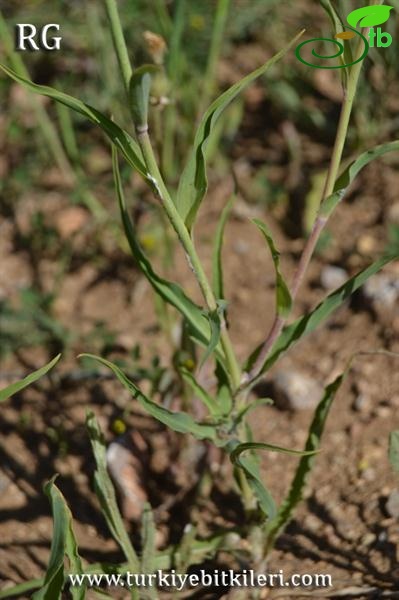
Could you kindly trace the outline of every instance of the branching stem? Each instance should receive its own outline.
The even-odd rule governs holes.
[[[338,176],[348,130],[349,123],[362,65],[362,61],[353,66],[349,73],[347,86],[344,92],[344,96],[334,145],[327,175],[321,198],[320,204],[333,193],[335,182]],[[290,291],[293,300],[295,300],[299,289],[305,277],[308,267],[321,233],[329,218],[319,213],[314,223],[310,236],[307,240],[294,275]],[[276,315],[270,331],[251,370],[243,374],[241,389],[246,388],[255,382],[262,373],[267,358],[275,342],[279,336],[285,324],[287,319],[279,316],[276,310]],[[357,58],[361,53],[361,42],[357,50]]]

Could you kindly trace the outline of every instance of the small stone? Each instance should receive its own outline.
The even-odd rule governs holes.
[[[373,307],[378,311],[378,309],[393,309],[399,299],[399,280],[395,277],[391,276],[388,274],[382,273],[373,277],[366,282],[363,288],[364,297],[369,300]]]
[[[347,272],[343,268],[331,265],[323,267],[320,277],[320,281],[322,286],[327,290],[331,290],[336,289],[343,285],[347,281],[348,277]]]
[[[388,497],[386,504],[386,510],[388,514],[392,517],[396,519],[399,519],[399,490],[397,489],[393,491],[392,491]]]
[[[361,236],[358,240],[357,245],[357,249],[360,254],[364,256],[368,256],[373,254],[376,250],[377,242],[375,238],[368,234],[366,234]]]
[[[388,406],[379,406],[376,411],[377,416],[384,419],[389,418],[392,416],[392,411],[390,407]]]
[[[310,514],[305,517],[305,519],[304,524],[307,529],[312,532],[319,531],[320,529],[320,522],[318,518],[314,515]]]
[[[371,400],[367,395],[361,393],[360,395],[359,393],[353,403],[353,409],[358,412],[363,413],[369,413],[372,405]]]
[[[369,546],[375,542],[376,540],[376,535],[370,532],[366,534],[365,534],[361,541],[361,544],[364,546]]]
[[[277,372],[274,379],[274,386],[276,394],[276,406],[283,409],[287,409],[297,411],[315,408],[322,397],[323,390],[319,383],[313,379],[297,371],[292,370]]]
[[[0,494],[1,494],[7,490],[11,483],[11,482],[7,476],[5,475],[0,471]]]

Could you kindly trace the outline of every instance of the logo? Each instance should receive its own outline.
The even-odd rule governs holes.
[[[392,44],[392,37],[389,33],[382,31],[381,27],[376,27],[388,21],[393,6],[383,5],[376,5],[363,7],[352,11],[347,17],[347,21],[349,25],[348,29],[336,34],[335,39],[327,38],[316,38],[303,42],[297,46],[295,53],[298,59],[304,64],[313,68],[326,69],[336,69],[349,67],[363,60],[368,53],[370,47],[379,47],[386,48]],[[318,59],[332,59],[342,57],[341,64],[332,66],[326,66],[314,64],[305,60],[302,56],[302,49],[307,45],[318,41],[333,42],[339,49],[335,54],[329,55],[324,55],[318,54],[313,48],[312,55]],[[352,53],[350,46],[350,40],[356,37],[360,37],[364,45],[364,49],[361,55],[357,60],[353,60]],[[370,28],[368,38],[355,28]],[[344,26],[340,18],[343,30]],[[338,40],[344,40],[343,44]]]
[[[17,24],[15,28],[15,49],[19,51],[35,51],[44,50],[49,51],[60,50],[62,37],[60,36],[49,36],[49,31],[51,30],[60,31],[60,25],[56,24],[47,24],[38,30],[35,25],[26,23],[22,24]]]

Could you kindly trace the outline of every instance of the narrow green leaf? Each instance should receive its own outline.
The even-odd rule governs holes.
[[[160,70],[158,66],[149,64],[150,65],[143,65],[134,71],[131,78],[129,89],[131,114],[136,127],[147,127],[148,123],[148,109],[150,94],[152,75]]]
[[[312,468],[315,458],[315,454],[319,451],[321,439],[332,403],[338,390],[347,374],[347,370],[339,376],[330,384],[326,388],[324,394],[316,410],[311,424],[309,429],[307,441],[305,447],[305,454],[301,459],[290,487],[290,489],[285,499],[279,508],[277,515],[266,526],[266,531],[268,539],[268,544],[272,547],[274,541],[283,528],[289,521],[295,508],[301,500],[308,476]]]
[[[320,214],[327,218],[329,217],[337,205],[343,198],[349,186],[361,170],[372,161],[389,152],[395,151],[399,151],[399,140],[386,143],[378,146],[361,154],[358,158],[348,165],[336,181],[333,194],[332,194],[324,200],[320,208]]]
[[[36,381],[42,377],[56,365],[60,359],[61,355],[60,353],[46,365],[39,369],[35,371],[23,379],[0,390],[0,403],[6,400],[13,395],[22,390]]]
[[[280,270],[280,255],[275,246],[272,234],[266,224],[258,219],[252,219],[252,222],[256,225],[263,235],[269,247],[274,265],[276,276],[276,302],[277,314],[283,318],[287,318],[291,310],[292,304],[292,298],[287,284]]]
[[[44,583],[44,579],[37,579],[33,580],[30,580],[5,589],[0,591],[0,600],[5,600],[5,599],[14,597],[23,598],[27,597],[27,592],[31,592],[31,591],[42,587]]]
[[[302,456],[310,454],[314,454],[314,451],[304,451],[291,449],[271,444],[260,442],[249,442],[245,443],[241,443],[235,446],[230,455],[233,464],[238,464],[240,455],[244,452],[250,450],[265,450],[280,453],[292,455]]]
[[[123,225],[131,250],[133,256],[136,261],[137,265],[145,276],[155,291],[163,300],[175,307],[186,320],[190,327],[190,331],[191,335],[195,341],[205,347],[209,346],[210,340],[210,328],[207,320],[203,313],[202,309],[187,297],[182,289],[177,284],[168,281],[162,278],[154,271],[150,262],[145,255],[140,246],[134,226],[127,209],[118,163],[117,158],[117,153],[113,149],[113,165],[114,179]],[[223,361],[223,353],[218,351],[218,358]]]
[[[243,419],[253,410],[261,406],[272,405],[275,403],[271,398],[258,398],[246,406],[238,413],[236,418],[234,419],[234,423],[237,425],[242,422]]]
[[[150,505],[146,504],[143,512],[142,523],[142,546],[141,573],[146,574],[153,574],[156,570],[156,531],[153,512]],[[156,587],[151,587],[142,588],[140,592],[140,597],[143,600],[158,600],[158,595]]]
[[[219,344],[222,324],[224,318],[224,314],[227,304],[224,300],[217,300],[217,307],[214,311],[204,312],[204,315],[207,317],[210,327],[211,334],[209,342],[204,354],[200,361],[199,368],[201,369],[204,364],[213,353]]]
[[[121,151],[127,162],[145,178],[147,179],[147,172],[139,145],[130,135],[111,120],[94,108],[71,96],[47,86],[38,85],[31,81],[22,77],[4,65],[0,64],[0,68],[11,78],[32,92],[46,96],[51,98],[84,116],[89,120],[100,127],[115,146]]]
[[[343,20],[335,8],[330,0],[319,0],[320,4],[323,8],[329,17],[332,23],[335,33],[339,33],[343,31],[345,26]]]
[[[345,31],[345,25],[343,20],[334,6],[330,0],[319,0],[321,5],[329,17],[333,26],[334,30],[336,34]],[[350,42],[347,40],[342,40],[344,44],[345,51],[343,57],[341,55],[340,60],[345,64],[349,64],[353,63],[353,55],[351,49]],[[344,74],[346,75],[346,69],[343,69]]]
[[[399,430],[391,432],[389,440],[389,460],[393,469],[399,474]]]
[[[236,468],[242,469],[246,476],[249,484],[256,498],[263,513],[270,519],[274,519],[277,513],[277,508],[274,500],[270,492],[262,481],[258,462],[254,456],[241,457],[243,456],[237,458],[235,464]]]
[[[195,546],[196,542],[197,528],[190,523],[185,526],[183,534],[178,549],[176,553],[176,568],[179,573],[185,574],[187,570],[191,563],[191,559],[192,551]]]
[[[154,572],[155,568],[156,540],[156,532],[153,512],[150,505],[146,504],[143,512],[142,523],[142,544],[143,548],[142,555],[142,572],[148,574]]]
[[[96,494],[98,498],[105,518],[111,534],[120,546],[130,566],[132,572],[140,573],[140,562],[128,536],[122,517],[120,513],[113,484],[107,470],[106,451],[106,446],[105,441],[96,419],[93,413],[89,412],[87,416],[86,423],[96,463],[96,469],[94,479]]]
[[[242,457],[241,454],[249,450],[265,450],[293,455],[303,456],[306,454],[314,454],[314,452],[301,451],[293,450],[266,443],[254,442],[248,442],[235,445],[230,453],[230,459],[234,465],[244,470],[248,478],[248,480],[259,502],[260,507],[266,516],[270,519],[274,519],[277,513],[275,504],[269,491],[261,480],[258,463],[252,458]]]
[[[354,27],[358,27],[362,28],[369,27],[374,27],[385,23],[389,19],[390,11],[395,7],[387,5],[375,5],[373,6],[366,6],[352,11],[347,17],[348,24]]]
[[[212,425],[199,423],[195,422],[190,415],[184,413],[171,411],[147,398],[133,382],[129,380],[123,372],[114,364],[100,357],[89,354],[83,354],[80,356],[90,358],[102,364],[110,369],[121,383],[149,414],[170,428],[180,433],[190,433],[198,439],[210,439],[217,443],[215,430]]]
[[[223,112],[232,101],[250,84],[263,74],[281,58],[285,55],[290,48],[294,45],[303,32],[301,32],[284,48],[259,68],[248,75],[228,89],[218,98],[214,101],[204,115],[198,128],[194,141],[194,145],[185,168],[181,177],[177,194],[176,203],[179,212],[189,229],[193,227],[197,212],[207,189],[206,156],[206,149],[211,135],[216,123]]]
[[[49,563],[42,588],[33,594],[33,600],[54,600],[61,599],[64,585],[64,557],[67,556],[70,562],[71,571],[74,573],[82,573],[83,569],[80,557],[78,553],[77,545],[72,526],[72,516],[63,496],[54,483],[56,475],[45,485],[45,492],[50,500],[53,514],[54,526]],[[70,592],[73,600],[84,600],[86,591],[85,585],[78,588],[71,588]]]
[[[180,373],[185,382],[189,385],[193,392],[201,401],[206,407],[211,415],[215,417],[220,416],[220,412],[214,400],[206,390],[200,385],[191,372],[184,368],[180,368]]]
[[[307,315],[302,316],[293,323],[285,328],[274,345],[269,356],[266,360],[261,372],[260,376],[268,370],[276,362],[280,355],[297,342],[307,334],[313,331],[322,323],[358,289],[372,276],[381,270],[388,263],[399,258],[399,253],[395,253],[397,254],[384,256],[348,280],[346,283],[324,299],[314,310]],[[249,359],[247,366],[247,370],[251,368],[257,357],[262,346],[259,346]]]
[[[223,277],[222,254],[222,248],[225,228],[236,198],[234,193],[224,208],[221,215],[216,232],[213,248],[212,271],[213,290],[216,298],[225,299]]]

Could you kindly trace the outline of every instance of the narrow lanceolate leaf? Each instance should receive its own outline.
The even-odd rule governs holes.
[[[217,300],[217,307],[215,310],[205,313],[206,318],[207,317],[210,327],[211,334],[210,339],[204,354],[200,362],[199,368],[201,369],[202,367],[208,359],[214,352],[219,344],[222,324],[227,303],[222,300]]]
[[[152,573],[155,569],[156,538],[156,532],[153,513],[150,505],[146,504],[143,512],[142,525],[142,545],[143,549],[142,554],[142,565],[143,573]]]
[[[146,127],[148,123],[148,110],[152,77],[155,72],[159,71],[159,67],[155,65],[143,65],[135,70],[132,75],[129,88],[130,104],[131,113],[136,127]]]
[[[233,206],[236,197],[234,194],[228,202],[223,210],[217,227],[213,249],[212,270],[212,276],[213,290],[216,298],[225,299],[223,278],[222,255],[222,249],[225,227]]]
[[[26,598],[28,593],[34,590],[42,587],[44,583],[44,579],[36,579],[34,580],[30,580],[21,584],[16,585],[11,587],[8,587],[4,590],[0,591],[0,600],[4,600],[10,598]]]
[[[131,394],[137,400],[144,410],[163,424],[180,433],[190,433],[198,439],[210,439],[217,443],[215,430],[212,425],[199,423],[195,422],[190,415],[184,413],[171,411],[167,409],[146,397],[134,383],[128,379],[124,373],[114,364],[100,357],[88,354],[80,355],[91,358],[111,369],[120,382]]]
[[[275,518],[266,524],[266,530],[269,547],[272,547],[275,539],[282,529],[289,521],[298,503],[301,501],[306,483],[308,474],[310,473],[315,457],[314,455],[319,451],[321,439],[325,425],[333,400],[347,373],[347,370],[335,379],[331,384],[326,387],[324,394],[316,410],[311,424],[309,429],[307,441],[305,447],[305,454],[301,459],[292,482],[287,496],[281,505]]]
[[[336,33],[342,32],[344,29],[344,23],[338,12],[335,8],[330,0],[319,0],[321,5],[329,17]]]
[[[150,574],[156,572],[156,531],[153,513],[150,505],[146,504],[143,514],[142,523],[142,550],[141,573],[146,574]],[[141,597],[145,600],[157,600],[158,596],[157,591],[155,586],[149,586],[141,590]]]
[[[99,111],[87,104],[75,98],[48,86],[42,86],[22,77],[4,65],[0,64],[0,67],[6,74],[32,92],[49,97],[64,105],[82,115],[101,128],[114,145],[119,149],[129,164],[143,176],[147,179],[147,172],[140,148],[133,138],[125,131]]]
[[[389,440],[389,460],[393,469],[399,474],[399,430],[391,432]]]
[[[59,354],[46,365],[39,369],[33,372],[23,379],[0,390],[0,403],[8,399],[8,398],[22,390],[39,379],[52,369],[57,363],[60,360],[61,354]]]
[[[347,281],[346,283],[324,299],[314,310],[307,315],[302,316],[293,323],[285,328],[274,345],[261,371],[261,375],[267,371],[277,360],[283,352],[287,350],[306,335],[314,330],[331,316],[334,311],[340,306],[358,289],[372,276],[382,269],[388,263],[399,258],[399,251],[397,254],[384,256]],[[248,362],[247,369],[250,369],[258,355],[261,347],[260,345],[251,356]]]
[[[333,26],[335,34],[342,33],[345,29],[345,25],[343,20],[334,6],[330,0],[319,0],[321,5],[329,17]],[[345,49],[343,57],[341,55],[340,60],[345,64],[351,64],[354,60],[349,41],[344,41],[344,45]],[[342,69],[345,73],[347,69]]]
[[[291,310],[292,304],[292,298],[287,284],[280,270],[280,254],[277,250],[273,239],[272,234],[266,224],[258,219],[252,219],[252,222],[256,225],[263,235],[269,247],[274,265],[276,276],[276,302],[277,314],[283,318],[287,318]]]
[[[77,545],[72,526],[72,516],[64,498],[60,491],[54,483],[55,477],[45,485],[45,492],[50,500],[52,508],[54,525],[49,564],[45,577],[42,588],[32,595],[33,600],[56,600],[61,599],[64,585],[64,560],[65,556],[69,559],[70,567],[70,572],[79,574],[83,572],[83,569],[80,557],[78,553]],[[87,587],[83,585],[79,587],[71,587],[70,593],[73,600],[84,600]]]
[[[285,55],[288,50],[295,44],[302,33],[301,32],[284,48],[263,65],[232,86],[213,102],[203,117],[196,133],[193,147],[180,180],[176,201],[178,211],[189,229],[193,227],[197,212],[207,189],[206,156],[206,150],[213,130],[219,118],[223,112],[234,99],[250,84],[265,73],[269,68]]]
[[[261,479],[258,463],[253,457],[241,457],[242,453],[251,450],[265,450],[293,455],[303,456],[310,453],[307,451],[301,451],[293,450],[265,443],[255,442],[249,442],[247,443],[237,444],[230,453],[230,458],[233,464],[239,468],[243,469],[254,492],[258,500],[260,507],[267,518],[272,519],[276,517],[277,512],[275,503],[269,491],[264,484]],[[315,453],[312,450],[311,454]]]
[[[127,209],[117,158],[117,153],[113,149],[113,162],[114,180],[123,224],[126,236],[128,240],[132,254],[138,266],[149,282],[157,294],[165,301],[175,307],[186,320],[190,327],[190,333],[196,342],[206,347],[209,345],[211,334],[209,324],[203,313],[202,309],[187,297],[182,289],[176,284],[166,280],[161,277],[154,271],[150,262],[145,255],[138,241],[138,237]],[[218,351],[218,358],[223,361],[223,353]]]
[[[184,368],[180,368],[180,373],[184,381],[188,384],[195,395],[206,407],[211,415],[215,417],[220,416],[220,411],[215,401],[207,391],[200,385],[191,372]]]
[[[362,169],[371,162],[387,153],[395,151],[399,151],[399,140],[396,141],[385,143],[363,153],[346,168],[336,181],[333,194],[332,194],[324,200],[320,208],[320,215],[328,218],[331,214],[337,205],[343,198],[349,186],[361,170]]]
[[[112,535],[121,548],[128,562],[132,572],[140,573],[140,562],[128,536],[117,502],[115,490],[107,469],[106,458],[106,447],[104,438],[95,417],[93,413],[88,413],[86,423],[96,463],[96,469],[94,478],[96,494],[99,500],[103,514]]]

